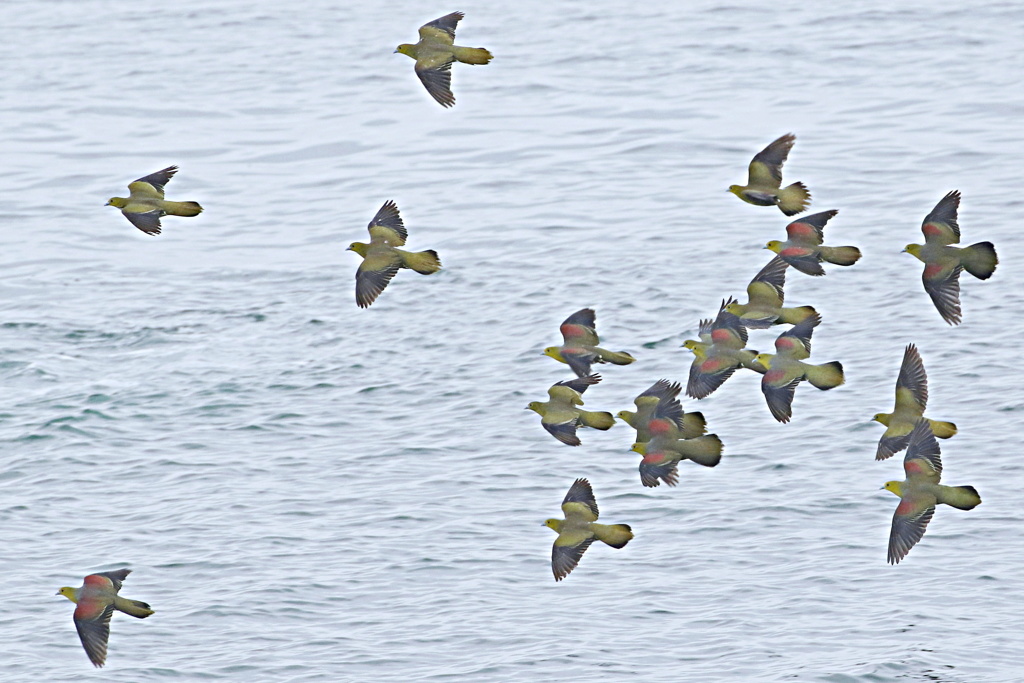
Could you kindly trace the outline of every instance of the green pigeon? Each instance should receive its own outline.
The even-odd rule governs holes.
[[[408,268],[425,275],[437,272],[442,267],[436,251],[411,252],[396,248],[406,245],[407,231],[395,203],[388,199],[367,226],[371,238],[369,243],[354,242],[347,248],[364,258],[356,271],[356,302],[361,309],[371,305],[401,268]]]
[[[961,271],[965,270],[979,279],[986,280],[992,276],[999,261],[993,244],[987,241],[960,248],[951,246],[960,242],[960,232],[957,216],[961,195],[956,189],[944,196],[925,218],[921,228],[925,238],[925,245],[908,244],[903,251],[913,255],[925,264],[922,278],[925,289],[943,319],[950,325],[960,324],[962,317],[961,312],[959,279]]]
[[[557,383],[548,389],[549,400],[545,402],[536,401],[529,403],[526,409],[532,410],[542,416],[542,426],[559,441],[571,446],[578,446],[582,443],[576,433],[577,427],[588,427],[604,430],[610,429],[616,419],[608,412],[595,412],[578,409],[583,404],[582,395],[588,387],[601,382],[601,375],[593,375]]]
[[[781,190],[782,174],[782,167],[796,139],[791,133],[778,138],[757,154],[749,164],[747,185],[743,186],[739,185],[731,185],[728,190],[747,203],[762,206],[777,206],[785,215],[790,216],[802,212],[810,202],[811,196],[804,184],[798,181]]]
[[[911,433],[917,423],[922,417],[928,401],[928,381],[922,359],[915,345],[910,343],[906,348],[897,381],[895,393],[895,406],[892,413],[878,413],[872,419],[887,427],[879,441],[876,453],[876,460],[884,460],[907,447]],[[931,427],[934,435],[947,440],[958,432],[954,423],[926,419]]]
[[[815,314],[780,335],[775,342],[776,354],[759,354],[756,360],[766,367],[767,371],[762,378],[761,388],[772,415],[780,422],[789,422],[792,416],[792,405],[797,385],[805,379],[820,390],[828,390],[843,384],[845,380],[842,366],[837,360],[820,366],[802,362],[810,356],[812,332],[821,321],[820,315]]]
[[[451,66],[456,61],[467,64],[480,65],[490,63],[493,54],[483,48],[468,48],[454,45],[455,31],[458,23],[465,15],[461,12],[454,12],[423,25],[419,30],[419,41],[414,44],[400,44],[395,51],[415,59],[415,72],[431,96],[444,107],[454,106],[455,98],[450,88],[451,82]]]
[[[172,166],[138,179],[129,184],[130,194],[129,198],[115,197],[110,198],[106,205],[121,209],[123,215],[137,228],[149,235],[157,235],[161,233],[161,218],[166,215],[193,217],[204,211],[202,206],[195,201],[169,201],[164,199],[164,187],[178,170],[178,166]]]
[[[648,425],[659,405],[663,403],[679,403],[677,398],[682,389],[679,383],[661,379],[634,399],[634,403],[637,408],[636,412],[623,410],[615,415],[637,431],[636,442],[645,442],[650,440]],[[703,435],[706,431],[706,422],[702,413],[698,412],[683,413],[680,405],[680,420],[678,425],[681,431],[682,438],[693,438]]]
[[[643,455],[639,468],[642,485],[649,487],[657,487],[660,479],[670,486],[674,486],[678,483],[677,466],[681,460],[688,459],[707,467],[715,467],[720,462],[722,453],[722,442],[716,434],[707,434],[685,439],[680,424],[683,417],[682,408],[678,401],[663,401],[658,404],[647,426],[651,437],[649,441],[634,443],[631,450]]]
[[[785,274],[788,264],[781,258],[775,255],[755,276],[747,286],[748,303],[744,304],[734,301],[726,306],[727,311],[739,317],[741,323],[748,329],[762,329],[778,324],[796,325],[817,312],[812,306],[783,307],[784,297]]]
[[[596,332],[596,315],[594,309],[586,308],[576,312],[567,318],[560,326],[560,331],[563,337],[563,346],[546,347],[541,353],[567,365],[580,377],[589,376],[592,363],[611,363],[617,365],[629,365],[636,359],[627,352],[614,352],[599,347],[599,338]]]
[[[905,481],[889,481],[882,487],[902,498],[893,516],[888,547],[888,563],[898,564],[922,537],[934,513],[937,504],[945,504],[963,510],[971,510],[982,502],[977,490],[971,486],[947,486],[939,484],[942,468],[939,445],[927,420],[919,419],[911,433],[904,461]]]
[[[735,301],[731,298],[723,301],[715,321],[701,319],[699,327],[699,340],[686,340],[682,346],[693,352],[695,357],[690,368],[686,393],[689,397],[700,399],[707,397],[721,386],[737,369],[742,367],[762,373],[766,370],[755,360],[759,352],[745,348],[749,334],[738,317],[726,309]]]
[[[854,265],[861,257],[861,251],[856,247],[849,246],[839,247],[823,246],[823,228],[830,219],[837,214],[839,210],[832,210],[803,217],[790,223],[786,228],[788,239],[784,241],[773,240],[768,242],[765,247],[776,253],[789,265],[806,274],[814,276],[822,276],[826,273],[821,265],[822,261],[844,266]]]
[[[562,520],[554,518],[548,519],[543,524],[559,534],[552,547],[551,564],[555,580],[559,581],[566,577],[578,564],[583,554],[596,539],[614,548],[623,548],[633,537],[630,525],[622,524],[605,525],[597,523],[599,511],[589,480],[580,477],[572,485],[564,498],[561,506],[564,516]]]
[[[131,571],[130,569],[122,569],[109,572],[102,572],[86,576],[80,588],[61,587],[56,594],[62,595],[77,605],[73,615],[74,622],[83,646],[90,660],[95,667],[102,667],[106,659],[110,620],[115,610],[140,618],[145,618],[154,613],[148,604],[140,601],[124,598],[118,595],[122,583]]]

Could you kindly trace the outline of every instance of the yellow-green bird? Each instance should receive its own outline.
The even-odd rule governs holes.
[[[117,610],[138,618],[145,618],[154,613],[148,604],[140,601],[124,598],[118,595],[122,583],[131,571],[129,568],[98,573],[86,576],[80,588],[68,587],[61,587],[57,594],[62,595],[77,605],[73,615],[74,622],[84,648],[91,662],[97,667],[103,667],[106,658],[111,616]]]
[[[904,461],[905,481],[889,481],[882,487],[902,498],[893,516],[888,548],[888,563],[897,564],[922,537],[934,513],[937,504],[946,504],[962,510],[971,510],[982,502],[977,490],[971,486],[947,486],[939,484],[942,468],[939,446],[927,420],[920,419],[911,433]]]
[[[791,133],[778,138],[757,154],[749,164],[747,185],[743,186],[739,185],[731,185],[728,190],[747,203],[762,206],[777,206],[785,215],[790,216],[802,212],[810,202],[811,196],[805,185],[799,181],[781,189],[782,168],[796,139]]]
[[[356,272],[356,302],[359,307],[365,308],[371,305],[400,269],[407,268],[426,275],[437,272],[442,267],[436,251],[411,252],[396,248],[406,245],[407,231],[395,203],[388,199],[367,226],[371,238],[369,243],[353,242],[348,248],[364,258]]]
[[[895,406],[892,413],[878,413],[871,419],[888,427],[879,441],[876,453],[876,460],[884,460],[907,447],[911,433],[917,423],[922,417],[928,401],[928,382],[922,359],[915,345],[910,343],[906,348],[897,380],[895,394]],[[938,421],[926,418],[935,436],[946,439],[958,433],[956,425],[950,422]]]
[[[722,442],[716,434],[708,434],[685,439],[679,425],[683,416],[681,407],[678,401],[665,401],[658,405],[648,427],[651,438],[648,442],[639,442],[632,445],[631,450],[643,455],[639,468],[642,485],[649,487],[657,487],[660,479],[670,486],[674,486],[678,483],[677,466],[681,460],[688,459],[706,467],[714,467],[720,462],[722,453]]]
[[[542,426],[559,441],[571,446],[578,446],[582,444],[576,433],[577,427],[589,427],[601,430],[609,430],[616,420],[609,412],[598,412],[582,410],[577,407],[584,404],[582,395],[588,387],[601,382],[601,376],[596,374],[557,383],[548,389],[549,400],[545,402],[536,401],[529,403],[526,409],[532,410],[542,416]]]
[[[599,516],[599,511],[589,480],[580,477],[572,484],[561,505],[565,520],[552,518],[545,521],[544,525],[556,531],[558,536],[553,545],[551,563],[555,580],[560,581],[576,567],[583,554],[594,540],[599,540],[617,549],[625,546],[634,536],[628,524],[605,525],[596,522]]]
[[[815,366],[802,361],[810,356],[812,332],[821,321],[820,315],[815,314],[782,334],[775,340],[776,354],[759,354],[756,360],[766,367],[767,371],[762,378],[761,388],[772,415],[780,422],[789,422],[792,416],[792,405],[797,385],[805,379],[818,389],[828,390],[843,384],[845,380],[842,365],[837,361]]]
[[[625,351],[615,352],[598,347],[600,341],[596,331],[596,315],[594,309],[586,308],[571,315],[561,324],[560,331],[563,337],[563,346],[546,347],[541,353],[567,365],[580,377],[585,377],[590,374],[591,365],[595,363],[611,363],[617,365],[627,365],[634,362],[635,358]]]
[[[925,238],[925,245],[909,244],[903,249],[925,263],[922,279],[926,291],[943,319],[952,326],[961,323],[961,313],[959,276],[963,269],[972,275],[983,280],[991,277],[999,261],[993,244],[987,241],[961,248],[952,246],[960,241],[960,232],[957,217],[961,194],[955,190],[948,193],[925,218],[921,228]]]
[[[616,417],[622,420],[636,430],[636,442],[645,442],[650,440],[649,422],[654,418],[655,412],[660,404],[665,403],[678,405],[680,415],[678,425],[682,438],[691,439],[703,435],[706,431],[706,420],[701,412],[684,413],[677,398],[682,389],[679,383],[661,379],[634,399],[637,410],[633,412],[624,410],[617,413]]]
[[[465,15],[461,12],[454,12],[423,25],[419,30],[419,41],[414,44],[400,44],[394,52],[404,54],[416,60],[415,72],[431,96],[444,107],[454,106],[455,98],[450,88],[451,80],[451,66],[455,61],[476,65],[487,64],[493,57],[489,51],[483,48],[468,48],[454,45],[455,31],[458,23]]]
[[[171,166],[129,183],[130,196],[126,198],[118,197],[111,197],[106,205],[121,209],[123,215],[137,228],[149,235],[157,235],[161,233],[161,218],[166,215],[190,217],[198,215],[203,209],[201,205],[193,201],[176,202],[164,200],[164,187],[178,170],[178,166]]]
[[[758,272],[747,286],[748,303],[744,304],[734,301],[726,306],[727,311],[739,317],[741,323],[748,329],[762,329],[778,324],[787,324],[794,325],[817,313],[812,306],[790,307],[783,307],[784,297],[785,275],[788,264],[777,255]]]
[[[823,261],[843,266],[851,266],[861,258],[861,251],[854,246],[832,247],[823,245],[823,228],[830,219],[837,214],[839,210],[832,210],[803,217],[790,223],[786,228],[788,239],[784,241],[773,240],[768,242],[765,247],[776,253],[789,265],[806,274],[814,276],[824,276],[825,272],[821,264]]]
[[[738,368],[742,367],[762,373],[766,370],[756,360],[758,351],[745,348],[748,337],[747,331],[736,315],[726,309],[734,300],[730,298],[723,301],[715,321],[701,319],[699,329],[700,340],[686,340],[682,346],[693,352],[695,357],[690,368],[686,393],[690,397],[699,399],[707,397],[721,386]]]

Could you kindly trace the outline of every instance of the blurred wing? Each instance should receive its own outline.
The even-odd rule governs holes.
[[[106,587],[109,580],[109,586],[113,588],[114,592],[118,592],[121,588],[123,580],[130,574],[132,570],[126,569],[115,570],[110,572],[99,572],[95,574],[87,576],[83,582],[87,585],[93,585]],[[98,580],[94,577],[103,577],[106,581]]]
[[[109,635],[109,624],[114,608],[112,603],[103,603],[92,600],[80,600],[73,617],[75,625],[84,649],[93,665],[97,667],[103,666],[107,652],[107,646]]]
[[[578,478],[571,486],[563,500],[562,509],[567,520],[571,515],[583,518],[585,521],[592,522],[598,520],[599,510],[589,481],[584,478]]]
[[[572,380],[558,382],[555,386],[561,386],[570,388],[580,394],[584,393],[587,388],[600,382],[602,378],[599,374],[591,374],[593,375],[582,376]]]
[[[457,25],[464,16],[463,12],[454,12],[434,20],[422,26],[419,30],[420,39],[425,41],[442,43],[448,45],[452,45],[454,40]]]
[[[939,482],[942,471],[940,448],[929,423],[927,419],[921,418],[917,422],[910,435],[904,462],[904,467],[907,479],[935,483]]]
[[[388,200],[383,205],[368,225],[368,230],[372,239],[382,239],[392,246],[399,247],[405,245],[407,238],[407,232],[395,202]]]
[[[821,259],[817,249],[812,247],[793,246],[789,246],[784,248],[779,252],[779,256],[789,265],[803,273],[813,276],[821,276],[825,275],[825,271],[821,264]]]
[[[929,263],[925,267],[922,277],[924,287],[942,318],[951,325],[960,324],[962,317],[959,296],[959,277],[963,267],[957,263],[951,267],[936,263]]]
[[[450,107],[454,105],[455,99],[450,87],[451,83],[451,66],[455,58],[450,55],[443,55],[438,53],[430,56],[417,59],[414,70],[429,94],[440,104],[445,107]]]
[[[888,563],[897,564],[922,537],[935,510],[934,505],[930,506],[915,505],[912,500],[903,499],[898,506],[893,518],[888,548]]]
[[[398,271],[402,262],[397,254],[384,252],[375,255],[371,250],[360,265],[355,276],[356,280],[356,299],[358,307],[365,308],[370,306],[385,288]]]
[[[958,243],[960,239],[960,233],[957,216],[961,196],[958,190],[954,190],[945,195],[925,218],[922,224],[922,229],[926,242],[947,245]]]
[[[920,354],[914,344],[910,344],[906,347],[896,385],[896,408],[910,409],[923,411],[927,404],[928,394],[927,376]]]
[[[148,198],[164,198],[164,186],[174,175],[178,171],[178,166],[171,166],[136,180],[127,186],[133,195],[143,195]]]
[[[596,360],[596,353],[580,348],[574,348],[568,349],[564,347],[559,351],[562,358],[579,377],[586,377],[590,375],[591,365]]]
[[[819,246],[823,243],[823,229],[829,220],[837,214],[839,210],[831,210],[806,216],[792,222],[786,227],[788,238],[791,242]]]
[[[576,567],[584,553],[595,540],[592,536],[583,537],[579,535],[560,534],[553,545],[551,563],[554,576],[556,581],[560,581]]]
[[[571,315],[560,325],[560,331],[566,345],[598,346],[599,338],[596,332],[596,315],[593,309],[586,308]]]
[[[786,134],[775,140],[760,152],[755,155],[748,168],[748,185],[758,187],[779,188],[782,180],[782,167],[795,141],[795,137],[791,134]]]
[[[142,213],[130,212],[122,210],[122,214],[136,227],[145,233],[151,235],[157,235],[161,233],[161,224],[160,219],[166,213],[162,210],[159,209]]]
[[[578,419],[575,417],[568,421],[559,423],[550,423],[542,420],[542,425],[544,429],[562,443],[572,446],[578,446],[582,444],[577,434]]]
[[[654,397],[660,399],[668,399],[675,398],[680,393],[682,388],[680,384],[663,379],[660,379],[649,388],[637,396],[637,400],[646,397]],[[636,407],[640,407],[638,403]]]

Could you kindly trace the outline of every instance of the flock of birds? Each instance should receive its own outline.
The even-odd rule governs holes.
[[[787,239],[769,241],[765,247],[777,254],[748,283],[746,304],[731,298],[724,300],[715,318],[699,321],[699,338],[683,344],[693,355],[685,393],[698,400],[713,394],[736,370],[749,369],[762,375],[761,388],[771,414],[781,423],[790,422],[796,387],[805,380],[822,391],[844,384],[844,370],[840,362],[809,364],[812,333],[822,322],[813,306],[784,307],[785,278],[788,267],[811,276],[825,275],[823,263],[852,267],[862,256],[856,246],[826,247],[823,230],[836,209],[794,219],[786,228]],[[569,366],[577,377],[550,386],[547,401],[533,401],[526,408],[540,414],[542,427],[563,445],[581,446],[578,428],[610,429],[618,417],[637,432],[632,450],[640,454],[639,477],[645,487],[678,484],[678,464],[686,459],[709,468],[720,463],[724,446],[717,434],[708,434],[706,420],[700,412],[684,412],[678,398],[683,386],[661,378],[635,398],[635,411],[606,412],[582,410],[584,392],[603,379],[590,371],[595,363],[626,365],[636,360],[631,354],[599,347],[595,312],[587,307],[570,315],[561,325],[562,345],[545,348],[543,354]],[[876,460],[884,460],[905,449],[905,481],[889,481],[882,487],[901,497],[893,518],[888,547],[888,563],[897,564],[922,537],[938,503],[969,510],[982,502],[974,487],[941,485],[942,462],[936,437],[946,439],[956,434],[956,425],[923,417],[928,398],[927,375],[917,347],[907,345],[896,384],[895,409],[872,418],[887,427],[877,446]],[[961,248],[957,213],[961,195],[954,190],[943,197],[923,221],[924,244],[910,244],[904,249],[924,263],[923,284],[942,318],[949,324],[960,324],[959,276],[963,270],[982,280],[991,277],[999,260],[990,241]],[[394,201],[386,201],[368,225],[369,242],[354,242],[347,248],[363,258],[356,272],[355,300],[361,309],[371,305],[401,268],[431,275],[442,267],[436,251],[404,251],[408,233]],[[629,524],[598,524],[599,509],[589,480],[581,477],[573,482],[562,502],[563,519],[551,518],[543,523],[558,533],[552,549],[551,566],[556,582],[568,576],[594,540],[622,549],[634,536]],[[129,568],[86,575],[82,587],[63,587],[57,592],[75,603],[74,622],[89,660],[98,668],[105,663],[111,616],[115,610],[143,619],[154,613],[148,604],[118,595]],[[450,87],[452,63],[487,64],[493,57],[486,49],[455,46],[455,29],[463,14],[457,11],[421,26],[416,44],[402,44],[394,51],[415,59],[415,72],[431,96],[445,108],[455,105]],[[769,144],[749,163],[747,185],[732,185],[728,190],[748,204],[778,207],[786,217],[803,213],[812,198],[803,182],[782,187],[782,168],[796,139],[788,133]],[[137,229],[158,236],[164,215],[194,217],[204,210],[198,202],[165,200],[164,187],[179,169],[173,165],[129,183],[130,196],[109,199]],[[774,355],[746,348],[749,329],[766,329],[777,324],[791,326],[776,338]]]

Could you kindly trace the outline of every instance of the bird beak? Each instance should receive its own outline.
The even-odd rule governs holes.
[[[58,590],[54,595],[59,595],[62,593]]]
[[[353,249],[351,247],[347,247],[346,250],[348,251]]]
[[[768,249],[768,247],[766,244],[763,248],[762,246],[762,249]]]
[[[907,249],[903,248],[905,249],[901,250],[901,253],[907,253]]]
[[[529,408],[531,407],[527,406],[525,407],[524,408],[524,409],[529,410],[531,409]]]
[[[397,49],[396,48],[393,52],[393,54],[397,53],[400,51]]]

